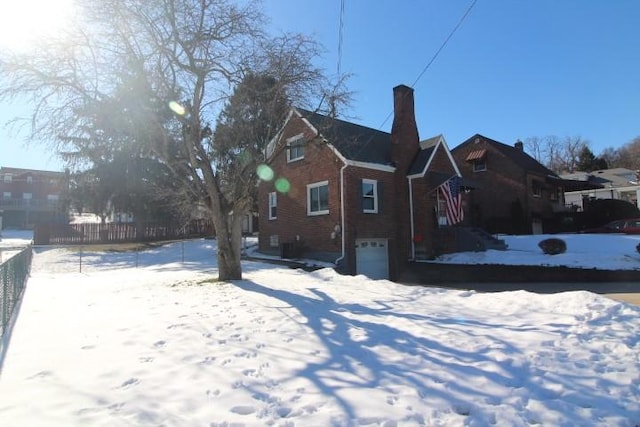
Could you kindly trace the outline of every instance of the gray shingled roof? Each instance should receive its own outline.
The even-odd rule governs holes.
[[[430,147],[423,149],[419,151],[410,168],[408,174],[409,176],[421,173],[424,171],[425,167],[436,147],[437,146],[430,146]]]
[[[392,165],[391,156],[391,135],[388,133],[323,115],[299,108],[297,108],[301,115],[309,121],[320,133],[326,140],[330,143],[348,160],[370,163],[385,165]]]

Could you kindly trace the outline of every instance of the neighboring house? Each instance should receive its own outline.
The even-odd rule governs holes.
[[[507,145],[480,135],[476,134],[451,151],[463,175],[478,183],[478,189],[470,193],[467,198],[470,225],[481,227],[493,233],[528,234],[539,234],[545,232],[545,222],[554,220],[555,214],[566,210],[564,199],[563,181],[558,175],[538,162],[524,151],[523,143],[519,141],[513,146]]]
[[[603,199],[614,199],[623,200],[631,203],[640,208],[640,171],[634,171],[623,168],[616,168],[612,169],[598,170],[591,172],[580,172],[560,175],[566,182],[565,200],[568,205],[574,206],[577,211],[584,211],[584,200]]]
[[[68,175],[63,172],[57,172],[5,167],[0,167],[0,214],[4,228],[11,227],[26,227],[31,228],[34,224],[49,222],[67,222],[68,208]]]
[[[259,251],[293,257],[304,251],[304,256],[338,263],[339,270],[351,274],[364,274],[374,278],[399,278],[405,270],[409,261],[431,257],[436,253],[455,251],[455,234],[449,230],[457,227],[446,226],[446,205],[440,196],[439,188],[460,173],[443,137],[439,136],[420,142],[414,112],[413,89],[403,85],[394,88],[394,117],[391,134],[299,109],[292,109],[283,128],[269,146],[266,153],[269,172],[259,186]]]

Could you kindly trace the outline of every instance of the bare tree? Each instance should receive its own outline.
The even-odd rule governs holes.
[[[605,149],[601,155],[601,157],[605,159],[611,168],[627,168],[636,171],[640,170],[640,137],[637,137],[629,142],[618,148],[609,147]]]
[[[227,192],[222,171],[235,170],[239,175],[233,178],[250,186],[255,172],[250,169],[258,160],[254,154],[243,168],[221,168],[211,127],[233,89],[250,72],[271,75],[291,102],[305,107],[333,109],[336,103],[346,98],[342,85],[332,83],[313,63],[322,50],[316,42],[302,35],[287,35],[276,38],[268,37],[263,30],[264,17],[255,1],[239,4],[226,0],[78,0],[78,20],[59,39],[43,41],[34,51],[0,55],[0,73],[5,77],[0,92],[0,99],[9,100],[17,96],[30,96],[35,106],[31,120],[32,136],[51,141],[57,151],[71,153],[89,150],[98,157],[121,144],[134,145],[143,155],[159,159],[196,195],[200,196],[211,214],[218,241],[219,280],[241,279],[241,221],[249,206],[252,192],[244,192],[241,198]],[[229,156],[225,161],[241,161]],[[262,141],[268,140],[269,135],[263,135]]]
[[[529,153],[538,161],[557,173],[561,173],[574,172],[579,162],[580,156],[584,148],[589,146],[589,142],[580,136],[560,138],[554,135],[549,135],[544,137],[530,137],[525,139],[525,145]]]

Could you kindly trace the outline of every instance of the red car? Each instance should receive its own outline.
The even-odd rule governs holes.
[[[630,219],[618,220],[610,222],[601,227],[591,229],[583,230],[582,233],[615,233],[636,234],[640,234],[640,218]]]

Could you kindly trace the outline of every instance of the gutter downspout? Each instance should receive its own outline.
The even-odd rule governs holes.
[[[408,178],[408,184],[410,211],[410,226],[411,234],[410,238],[411,244],[411,256],[410,260],[415,260],[415,246],[414,237],[415,233],[414,224],[414,213],[412,191],[412,178]]]
[[[341,256],[334,261],[337,266],[339,262],[343,261],[346,255],[346,243],[345,236],[346,232],[345,227],[345,215],[344,180],[344,170],[348,167],[346,162],[340,170],[340,191],[341,217],[340,221],[341,225]]]

